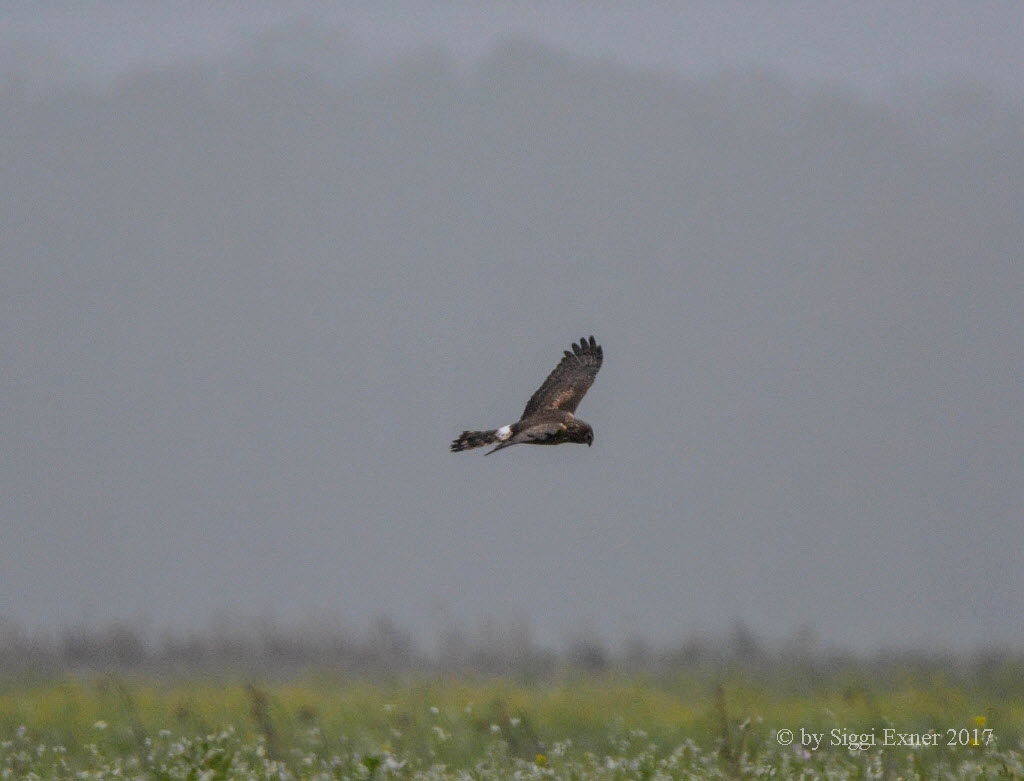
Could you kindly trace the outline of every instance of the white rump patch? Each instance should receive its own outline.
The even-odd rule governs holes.
[[[511,425],[506,425],[496,430],[496,434],[498,441],[503,441],[508,440],[512,433],[511,430]]]

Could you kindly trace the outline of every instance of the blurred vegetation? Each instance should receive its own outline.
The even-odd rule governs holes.
[[[237,624],[205,633],[157,635],[127,624],[31,637],[9,626],[0,635],[0,777],[72,777],[86,770],[95,776],[230,778],[458,777],[455,768],[479,777],[743,777],[752,775],[886,777],[899,764],[902,777],[1018,777],[1024,728],[1024,655],[993,649],[966,654],[891,651],[862,656],[818,649],[807,631],[773,648],[739,625],[727,636],[658,649],[636,640],[615,651],[591,637],[579,637],[557,652],[536,647],[523,625],[474,635],[452,629],[443,635],[434,654],[424,653],[401,629],[382,619],[358,635],[310,627],[282,628],[268,622]],[[850,750],[832,745],[814,753],[777,744],[778,729],[871,733],[980,728],[992,730],[992,745]]]
[[[1024,698],[1019,691],[998,693],[909,667],[882,680],[847,670],[795,684],[792,670],[766,675],[735,667],[712,674],[679,672],[671,675],[565,670],[556,679],[530,683],[474,674],[406,674],[369,679],[322,672],[273,683],[224,678],[161,680],[139,675],[90,674],[28,683],[6,678],[0,698],[0,752],[21,753],[40,776],[64,777],[52,767],[33,764],[46,753],[37,747],[61,747],[57,757],[69,775],[103,760],[107,768],[153,756],[159,743],[174,755],[202,740],[260,757],[296,777],[313,777],[310,767],[340,761],[349,771],[324,777],[345,777],[355,766],[406,773],[433,768],[472,768],[499,755],[508,776],[527,763],[534,771],[556,760],[611,765],[645,756],[653,765],[688,745],[726,777],[740,777],[783,762],[822,762],[913,761],[924,778],[935,768],[954,768],[982,756],[994,760],[993,773],[1017,766],[1024,727]],[[776,729],[881,733],[888,726],[907,733],[980,727],[991,729],[997,740],[990,746],[852,751],[836,746],[812,753],[777,745]],[[194,758],[200,768],[211,750],[208,746]],[[578,767],[566,776],[589,777]],[[36,753],[16,750],[20,741]],[[230,778],[226,773],[196,777]],[[180,748],[168,748],[173,736]]]

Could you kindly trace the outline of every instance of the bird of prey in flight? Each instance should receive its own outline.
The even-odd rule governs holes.
[[[567,442],[593,444],[593,431],[590,425],[574,416],[574,412],[593,382],[602,364],[603,354],[602,348],[591,335],[572,345],[572,352],[566,350],[560,362],[530,399],[520,419],[516,422],[493,430],[479,431],[465,431],[451,443],[450,450],[456,452],[498,443],[487,455],[515,444],[532,444],[555,445]]]

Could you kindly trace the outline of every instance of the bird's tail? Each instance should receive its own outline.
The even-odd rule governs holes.
[[[450,448],[451,452],[459,452],[470,449],[481,447],[499,441],[497,434],[497,429],[485,431],[463,431],[461,435],[451,443]]]

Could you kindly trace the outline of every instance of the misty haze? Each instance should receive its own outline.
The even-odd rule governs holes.
[[[884,98],[840,83],[806,84],[765,63],[692,75],[588,54],[513,34],[466,60],[440,46],[350,58],[345,36],[297,25],[218,57],[130,70],[102,83],[4,81],[0,99],[0,329],[0,466],[0,617],[34,631],[123,620],[188,629],[227,615],[366,627],[383,616],[429,645],[448,627],[513,621],[552,647],[586,634],[615,645],[637,636],[662,645],[740,625],[777,642],[808,626],[828,646],[870,650],[884,645],[962,648],[1024,642],[1021,507],[1024,124],[1015,96],[956,82]],[[578,410],[595,429],[594,447],[512,448],[488,458],[446,452],[458,432],[510,424],[571,342],[592,332],[604,347],[604,368]]]

